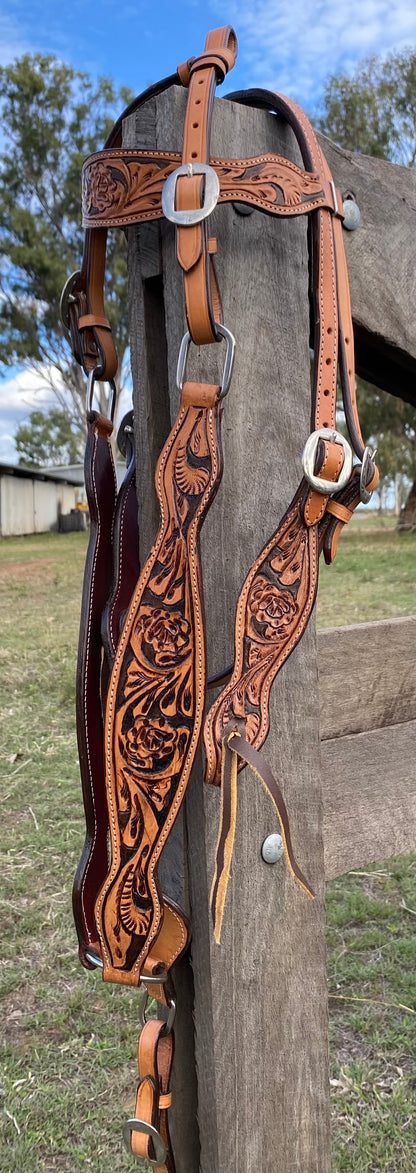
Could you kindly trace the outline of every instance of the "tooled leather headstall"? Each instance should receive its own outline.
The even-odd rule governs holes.
[[[339,534],[360,500],[368,500],[379,478],[372,455],[362,440],[356,408],[353,333],[342,231],[343,203],[309,122],[294,101],[262,89],[231,95],[232,99],[278,113],[292,126],[305,169],[276,154],[233,160],[210,158],[210,124],[215,88],[234,64],[237,51],[235,32],[228,26],[209,33],[204,52],[137,99],[122,117],[174,83],[188,88],[182,157],[174,152],[130,150],[121,146],[121,118],[113,129],[104,150],[89,157],[83,168],[83,217],[86,233],[82,270],[70,279],[63,295],[62,312],[75,355],[88,376],[88,437],[85,468],[91,527],[84,584],[77,681],[78,742],[88,832],[74,887],[74,911],[83,965],[101,965],[104,979],[137,986],[167,1007],[166,1022],[145,1021],[139,1044],[139,1082],[135,1117],[125,1125],[129,1149],[165,1173],[175,1173],[167,1119],[174,1005],[171,968],[189,942],[189,926],[183,913],[160,892],[158,862],[182,802],[202,730],[206,690],[204,622],[198,542],[201,525],[221,481],[221,415],[232,372],[235,341],[223,322],[214,265],[216,241],[208,236],[208,218],[218,201],[240,201],[278,217],[311,214],[311,292],[315,326],[312,431],[303,451],[303,479],[282,520],[249,571],[238,600],[235,627],[235,659],[227,681],[205,718],[206,781],[222,787],[220,826],[212,900],[215,937],[219,941],[235,829],[238,770],[248,763],[264,784],[279,816],[288,866],[305,893],[313,894],[292,853],[288,815],[280,788],[261,752],[269,727],[269,693],[277,673],[302,636],[315,603],[320,551],[329,563],[335,556]],[[132,422],[129,417],[121,428],[128,472],[117,496],[110,440],[113,422],[92,409],[95,381],[109,381],[114,393],[117,358],[103,304],[107,228],[165,217],[176,224],[176,255],[183,272],[188,329],[181,346],[178,369],[181,403],[177,420],[159,458],[156,475],[161,525],[153,548],[140,574]],[[226,339],[226,360],[221,385],[187,382],[185,375],[188,347]],[[338,372],[352,448],[336,429],[336,397]]]

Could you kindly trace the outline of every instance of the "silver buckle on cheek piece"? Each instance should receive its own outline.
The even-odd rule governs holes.
[[[305,445],[302,456],[302,464],[305,477],[311,486],[324,495],[332,495],[339,491],[347,485],[351,475],[353,464],[352,452],[349,443],[342,434],[332,428],[322,428],[311,433]],[[330,441],[339,444],[344,452],[344,461],[337,482],[324,479],[314,472],[318,444],[321,439]]]
[[[199,223],[210,215],[217,204],[220,192],[220,185],[217,173],[210,165],[201,163],[188,163],[177,168],[170,174],[165,182],[162,192],[162,208],[165,218],[178,225],[189,226]],[[180,211],[176,209],[176,186],[179,176],[191,178],[195,175],[204,176],[205,180],[203,202],[202,207]]]
[[[369,464],[374,462],[377,449],[373,451],[367,446],[364,451],[363,455],[360,476],[360,496],[362,503],[367,504],[371,499],[373,491],[374,490],[368,491],[367,487],[367,483],[369,471]]]
[[[148,1157],[145,1158],[151,1166],[156,1167],[164,1164],[167,1153],[165,1144],[159,1132],[150,1124],[139,1119],[132,1118],[126,1121],[123,1126],[123,1137],[128,1151],[131,1155],[136,1156],[132,1153],[131,1142],[131,1137],[133,1132],[138,1132],[150,1136],[153,1142],[155,1154],[155,1159]],[[136,1159],[143,1159],[139,1157]]]

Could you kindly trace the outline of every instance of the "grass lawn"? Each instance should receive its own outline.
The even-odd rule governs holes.
[[[1,914],[2,960],[0,971],[4,1033],[0,1154],[0,1173],[37,1173],[61,1169],[67,1173],[128,1173],[141,1167],[129,1159],[120,1141],[120,1123],[134,1107],[137,1014],[135,992],[104,985],[97,974],[87,974],[78,964],[69,895],[84,836],[74,722],[74,675],[81,582],[86,543],[83,533],[7,539],[0,543],[0,588],[2,608],[1,674],[0,678],[2,866]],[[328,954],[334,1138],[333,1173],[409,1173],[416,1165],[412,1101],[414,926],[414,858],[406,855],[328,884]],[[317,622],[326,626],[408,614],[413,610],[414,535],[397,535],[391,523],[361,514],[342,537],[335,566],[323,569]]]

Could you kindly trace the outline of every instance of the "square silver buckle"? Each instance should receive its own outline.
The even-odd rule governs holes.
[[[190,226],[200,222],[211,214],[217,203],[220,192],[220,183],[216,172],[210,165],[199,163],[189,163],[179,167],[168,176],[162,191],[162,207],[165,217],[177,225]],[[178,177],[183,176],[191,179],[195,175],[205,175],[205,181],[203,207],[181,211],[177,210],[175,206],[176,198],[176,185]]]

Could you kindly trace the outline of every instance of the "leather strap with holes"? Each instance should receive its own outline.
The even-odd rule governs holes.
[[[214,96],[217,85],[233,67],[237,53],[237,40],[231,25],[209,32],[206,40],[205,51],[192,61],[189,71],[189,83],[182,156],[182,165],[209,164],[210,131]],[[217,341],[215,323],[221,322],[221,306],[213,259],[216,244],[209,245],[208,224],[206,219],[199,223],[188,226],[178,226],[176,232],[176,248],[178,261],[183,271],[187,320],[190,333],[195,344],[200,345]],[[183,176],[178,178],[176,188],[176,207],[179,212],[201,207],[203,195],[203,177],[196,175],[192,178]]]

